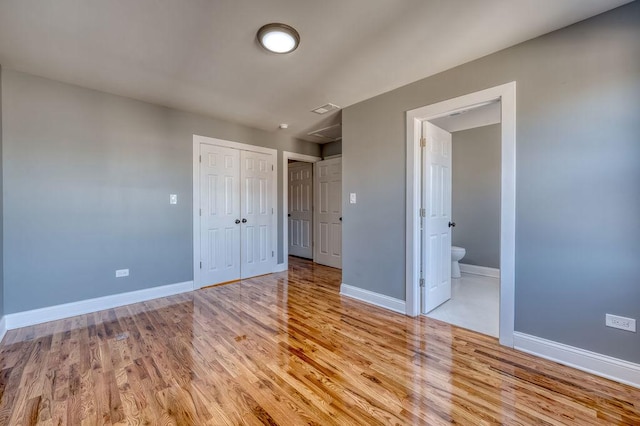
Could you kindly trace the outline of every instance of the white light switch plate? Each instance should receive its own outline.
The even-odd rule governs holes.
[[[177,204],[177,194],[170,194],[170,204]]]
[[[350,203],[352,204],[356,204],[356,193],[350,193]]]

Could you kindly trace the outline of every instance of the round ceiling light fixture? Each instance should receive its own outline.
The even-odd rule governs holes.
[[[295,50],[298,46],[300,41],[300,37],[297,31],[293,27],[280,23],[271,23],[261,27],[258,31],[257,38],[261,46],[270,52],[282,54],[289,53]]]

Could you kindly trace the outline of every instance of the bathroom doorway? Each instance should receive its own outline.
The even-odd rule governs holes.
[[[498,331],[490,317],[485,321],[489,326],[476,330],[499,338],[502,345],[513,347],[514,308],[515,220],[515,82],[507,84],[412,110],[407,113],[407,272],[407,295],[406,312],[410,315],[426,314],[437,315],[453,323],[452,315],[469,309],[471,302],[464,303],[464,299],[478,301],[477,293],[484,285],[498,287],[498,297],[490,296],[491,304],[481,308],[480,317],[489,309],[498,314]],[[452,279],[452,257],[451,242],[458,239],[455,230],[457,220],[452,216],[452,133],[495,125],[491,130],[499,135],[499,201],[498,205],[499,219],[498,255],[487,256],[491,249],[475,243],[480,236],[472,237],[467,244],[471,250],[467,259],[476,262],[485,262],[498,267],[479,265],[462,266],[462,277]],[[450,299],[458,299],[460,306],[445,315],[439,307],[445,308]],[[461,326],[469,328],[477,319],[468,319]],[[463,294],[459,292],[461,286],[474,291]],[[460,250],[454,250],[458,256],[462,255]]]
[[[441,207],[447,221],[447,248],[443,261],[449,261],[451,281],[446,300],[428,296],[430,292],[425,292],[425,306],[423,312],[426,316],[498,338],[499,332],[500,198],[501,100],[497,99],[453,112],[446,116],[427,121],[431,127],[427,131],[441,133],[451,147],[447,149],[446,166],[440,170],[438,179],[449,179],[451,182],[439,182],[443,189],[449,191],[434,203],[447,202],[448,206]],[[423,241],[423,252],[429,251],[428,242]],[[422,182],[428,182],[433,176],[425,176]],[[431,215],[427,214],[424,220],[429,221]],[[429,233],[429,237],[442,231]],[[434,194],[425,204],[430,204]],[[425,169],[429,173],[429,163]],[[433,210],[427,205],[427,211]]]

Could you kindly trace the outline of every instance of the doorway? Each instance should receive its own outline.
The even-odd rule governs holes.
[[[288,240],[284,243],[288,245],[289,255],[303,258],[313,260],[314,222],[314,184],[313,163],[289,160],[287,172],[288,186],[288,211],[287,216]]]
[[[295,202],[292,197],[293,186],[288,173],[291,164],[294,169],[306,167],[302,163],[312,163],[313,189],[312,187],[313,199],[311,237],[312,245],[312,261],[316,263],[341,269],[342,265],[341,259],[342,235],[342,161],[340,157],[324,159],[317,157],[283,151],[282,168],[286,171],[283,175],[282,191],[283,195],[283,210],[282,214],[283,234],[283,263],[279,265],[279,271],[288,269],[289,255],[298,255],[291,249],[296,240],[292,240],[299,224],[293,222],[291,218],[295,216],[291,204]]]
[[[293,236],[291,230],[291,220],[289,215],[291,214],[291,201],[289,171],[289,164],[310,164],[312,169],[315,162],[322,161],[321,157],[307,155],[291,152],[283,151],[282,158],[283,179],[282,182],[283,206],[282,215],[283,245],[283,262],[278,269],[281,270],[288,270],[288,259],[289,255],[299,255],[294,252],[290,252],[292,237],[299,238],[299,236]],[[313,208],[311,214],[311,228],[310,232],[311,244],[313,248]],[[313,250],[311,250],[311,259],[313,259]],[[313,197],[313,188],[311,188],[311,194]],[[313,179],[313,170],[312,173],[312,181]]]
[[[500,101],[496,100],[455,112],[447,116],[426,121],[423,126],[428,126],[427,146],[433,145],[430,140],[440,140],[440,148],[446,141],[447,151],[441,162],[445,162],[444,172],[434,176],[448,181],[441,184],[448,191],[441,197],[437,196],[438,189],[423,191],[430,194],[428,202],[422,201],[428,211],[423,221],[424,228],[437,239],[439,235],[445,235],[448,240],[443,254],[444,270],[446,274],[446,296],[437,292],[423,295],[422,313],[429,317],[494,337],[499,336],[499,257],[500,235],[500,132]],[[441,166],[432,158],[435,147],[423,149],[423,170]],[[439,285],[432,285],[431,273],[425,276],[425,290],[440,290]],[[440,202],[447,205],[442,207],[444,218],[433,217],[432,210],[439,207]],[[428,175],[422,178],[433,186],[432,177]],[[423,244],[423,253],[433,249]],[[433,225],[441,225],[441,229],[434,229]]]
[[[433,287],[440,298],[446,298],[451,290],[450,268],[451,264],[451,246],[450,231],[452,224],[450,210],[446,211],[447,196],[451,191],[444,186],[446,165],[442,165],[442,149],[446,149],[446,141],[442,142],[443,135],[433,136],[432,121],[484,104],[498,101],[500,105],[501,129],[500,151],[501,155],[500,200],[500,285],[499,340],[502,345],[513,347],[515,276],[515,103],[516,83],[512,82],[499,86],[430,105],[407,112],[407,195],[406,248],[407,252],[406,275],[406,314],[413,316],[423,313],[424,309],[432,306],[428,298]],[[441,151],[423,157],[422,145],[428,137]],[[435,199],[439,200],[439,218],[425,210],[434,206]],[[427,169],[430,162],[441,167]],[[420,232],[424,225],[425,233]],[[438,173],[432,176],[435,169]]]

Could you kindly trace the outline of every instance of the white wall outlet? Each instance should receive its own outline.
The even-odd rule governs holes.
[[[352,204],[356,204],[356,193],[350,193],[350,203]]]
[[[174,205],[177,204],[177,194],[170,194],[170,204]]]
[[[606,326],[616,328],[627,331],[632,332],[636,332],[636,319],[629,318],[608,314],[606,314]]]
[[[129,276],[129,269],[122,269],[120,270],[116,270],[115,273],[116,278],[124,277]]]

